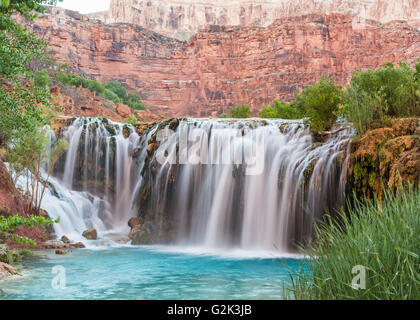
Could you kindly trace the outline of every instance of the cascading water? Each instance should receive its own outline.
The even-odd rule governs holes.
[[[79,118],[62,134],[69,142],[69,149],[55,167],[52,183],[56,192],[49,191],[44,207],[53,217],[60,216],[62,220],[55,228],[57,234],[79,234],[89,227],[94,227],[103,232],[111,230],[128,231],[127,222],[130,217],[140,216],[143,220],[149,243],[166,242],[215,248],[237,247],[247,250],[271,250],[286,252],[291,251],[295,242],[303,243],[313,234],[312,223],[326,212],[332,212],[343,204],[345,179],[351,130],[344,129],[332,134],[323,142],[314,142],[307,125],[300,121],[265,120],[257,119],[236,120],[206,119],[188,119],[164,121],[148,127],[139,135],[134,127],[94,118]]]

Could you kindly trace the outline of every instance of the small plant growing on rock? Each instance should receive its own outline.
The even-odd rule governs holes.
[[[20,226],[34,227],[35,226],[45,226],[54,224],[59,222],[59,219],[55,220],[52,220],[48,218],[31,215],[29,218],[25,217],[22,217],[18,215],[13,215],[15,216],[3,217],[0,218],[0,238],[7,238],[11,239],[15,242],[20,245],[28,244],[32,246],[36,246],[36,242],[30,238],[21,236],[15,233],[16,228]]]
[[[126,122],[126,123],[132,125],[137,125],[139,123],[137,118],[133,115],[132,114],[130,115],[129,116]]]

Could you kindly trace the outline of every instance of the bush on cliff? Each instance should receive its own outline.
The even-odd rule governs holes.
[[[109,81],[105,83],[104,84],[105,88],[111,91],[117,95],[121,100],[123,100],[127,98],[127,93],[126,89],[122,86],[120,82],[116,81]]]
[[[292,119],[301,119],[302,115],[295,107],[288,103],[275,99],[272,104],[266,106],[266,107],[259,111],[259,117],[261,118],[265,118]]]
[[[251,106],[247,105],[237,105],[233,107],[232,107],[230,111],[231,117],[234,118],[247,118],[251,117],[252,113],[251,110]]]
[[[55,79],[60,83],[69,85],[77,87],[81,87],[86,88],[93,92],[96,92],[97,95],[103,98],[111,101],[117,104],[121,102],[120,98],[112,91],[108,89],[101,83],[95,80],[86,79],[68,72],[60,72],[55,73]]]
[[[349,121],[354,123],[359,134],[363,134],[367,130],[384,126],[390,118],[397,117],[405,117],[420,116],[420,61],[413,70],[407,63],[401,62],[397,68],[391,63],[384,64],[382,68],[378,70],[359,71],[354,74],[350,83],[344,95],[344,107],[342,111],[344,115]]]
[[[340,102],[341,104],[342,92],[342,88],[335,83],[333,79],[322,78],[321,80],[314,85],[306,88],[301,92],[296,94],[296,100],[290,105],[294,108],[304,117],[308,117],[312,132],[316,133],[330,129],[336,121]]]
[[[348,214],[342,213],[338,219],[322,225],[317,228],[317,236],[311,251],[311,259],[307,264],[305,272],[300,273],[294,282],[293,294],[295,299],[364,299],[385,300],[420,299],[420,252],[419,248],[420,238],[420,188],[410,187],[406,190],[399,190],[396,194],[392,191],[387,192],[382,201],[368,201],[364,202],[355,198],[352,208]],[[365,268],[365,284],[355,276],[364,275],[360,268]],[[353,287],[354,284],[362,285],[358,290]]]
[[[64,72],[60,71],[54,73],[54,78],[60,83],[78,87],[83,86],[81,87],[86,88],[93,92],[96,92],[97,95],[116,104],[123,102],[124,103],[134,110],[143,110],[147,108],[143,103],[140,98],[138,94],[134,93],[127,94],[126,89],[117,81],[111,81],[104,83],[94,80],[87,79],[76,75],[69,72]]]

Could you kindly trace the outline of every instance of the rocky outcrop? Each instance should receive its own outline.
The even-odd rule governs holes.
[[[232,105],[239,103],[253,104],[254,109],[260,109],[275,98],[286,100],[293,99],[295,90],[315,83],[322,76],[333,76],[340,84],[346,84],[355,68],[375,68],[388,61],[415,60],[420,56],[420,32],[402,22],[386,24],[367,20],[365,29],[353,28],[353,17],[338,14],[324,15],[311,15],[277,20],[267,28],[255,27],[233,27],[211,26],[192,37],[188,43],[165,37],[142,28],[126,24],[106,25],[80,18],[73,18],[61,10],[53,8],[50,14],[40,15],[32,28],[47,40],[56,57],[63,62],[68,61],[73,68],[101,81],[118,80],[131,90],[138,92],[144,103],[152,108],[153,113],[161,113],[171,116],[195,116],[206,117],[226,113]]]
[[[108,14],[103,12],[91,16],[108,23],[128,23],[135,24],[162,34],[183,40],[187,40],[193,35],[208,25],[257,26],[266,27],[279,18],[298,16],[309,14],[321,14],[340,13],[354,16],[354,24],[363,24],[363,19],[371,19],[386,23],[395,20],[403,20],[416,27],[420,27],[420,2],[416,0],[336,0],[330,1],[306,0],[172,0],[112,0]]]
[[[15,268],[10,265],[6,264],[7,263],[0,262],[0,280],[2,280],[11,277],[15,275],[19,275],[19,271]]]
[[[397,188],[403,183],[411,183],[418,186],[420,179],[420,118],[408,118],[406,119],[394,119],[390,121],[389,127],[375,129],[367,131],[363,136],[353,142],[350,162],[349,177],[349,187],[351,191],[355,191],[360,196],[366,196],[371,198],[375,195],[380,196],[385,188]]]
[[[95,92],[92,92],[88,89],[82,87],[78,88],[64,85],[59,86],[49,89],[53,98],[53,102],[63,108],[63,114],[80,117],[105,117],[114,121],[123,122],[125,118],[119,114],[115,105],[111,102],[97,96]]]
[[[124,118],[127,118],[130,114],[131,116],[131,111],[130,107],[122,103],[120,103],[116,106],[116,110],[117,114]]]
[[[140,218],[134,217],[136,218],[131,218],[128,222],[128,224],[131,229],[128,235],[128,237],[131,241],[132,246],[133,245],[143,245],[153,243],[150,241],[154,238],[153,237],[149,227],[145,224],[143,222]]]
[[[19,190],[17,190],[11,177],[4,163],[0,159],[0,217],[2,213],[9,214],[23,214],[25,211],[24,207],[25,203],[22,195]]]

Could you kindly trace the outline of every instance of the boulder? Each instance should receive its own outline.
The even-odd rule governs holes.
[[[3,279],[10,277],[14,275],[19,275],[19,271],[15,268],[8,264],[1,262],[0,263],[0,280]]]
[[[146,231],[147,230],[140,229],[135,231],[131,236],[132,241],[131,242],[132,245],[144,245],[149,244],[151,243],[150,236]]]
[[[58,249],[54,252],[58,255],[67,255],[68,253],[68,252]]]
[[[128,106],[122,103],[120,103],[116,106],[116,110],[117,114],[124,118],[128,117],[131,113],[131,108]]]
[[[151,244],[151,238],[149,229],[144,226],[145,225],[139,224],[133,227],[130,232],[128,236],[131,240],[131,244],[134,245],[140,245]]]
[[[90,229],[89,229],[83,232],[82,236],[89,240],[96,240],[97,238],[97,233],[96,229],[92,229],[94,228]]]
[[[70,242],[69,238],[67,236],[63,235],[61,238],[61,241],[65,244],[69,244]]]
[[[133,228],[138,225],[141,225],[141,221],[140,218],[136,217],[132,217],[134,218],[131,218],[128,222],[129,227],[132,228]]]

